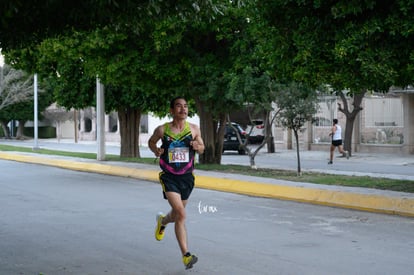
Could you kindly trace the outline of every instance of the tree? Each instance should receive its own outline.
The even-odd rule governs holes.
[[[34,90],[33,85],[33,80],[32,76],[28,74],[21,70],[17,70],[6,64],[5,63],[3,70],[3,77],[0,83],[1,88],[0,99],[0,110],[5,108],[16,103],[26,101],[32,99]]]
[[[240,52],[235,50],[238,44],[244,37],[244,30],[249,22],[246,13],[248,9],[244,6],[240,6],[235,2],[229,1],[225,14],[217,16],[215,20],[195,21],[189,22],[185,25],[180,25],[174,30],[182,37],[177,44],[171,45],[170,50],[181,58],[184,71],[183,78],[179,90],[184,91],[195,101],[200,119],[200,128],[205,144],[205,152],[200,157],[200,163],[220,163],[223,149],[223,139],[227,114],[233,110],[242,109],[247,100],[240,91],[232,92],[230,90],[234,76],[241,74],[242,70],[234,68],[236,57]]]
[[[264,34],[263,49],[273,49],[267,52],[274,75],[282,81],[295,81],[308,84],[313,87],[329,84],[335,92],[349,90],[349,96],[353,97],[353,110],[344,102],[340,109],[348,117],[345,132],[345,148],[351,153],[352,128],[353,122],[361,107],[360,102],[366,92],[373,91],[380,91],[387,92],[392,85],[403,87],[413,83],[414,77],[413,55],[414,33],[412,29],[414,22],[412,15],[414,8],[414,2],[408,1],[392,0],[385,4],[381,1],[309,1],[293,0],[283,1],[266,0],[258,2],[263,20],[268,24],[269,35]]]
[[[90,72],[96,72],[106,86],[105,95],[106,112],[117,110],[120,124],[121,146],[121,157],[139,157],[139,127],[142,114],[148,112],[160,113],[164,114],[168,112],[168,98],[175,94],[174,84],[180,76],[175,60],[165,54],[161,49],[156,47],[152,35],[156,34],[156,27],[163,22],[142,25],[142,32],[134,35],[130,30],[116,31],[108,29],[97,30],[87,36],[81,48],[85,56],[85,71]],[[105,46],[94,46],[100,43]]]
[[[175,85],[175,81],[181,81],[182,75],[181,69],[183,64],[178,57],[177,52],[183,52],[178,48],[174,55],[169,55],[170,47],[165,47],[159,43],[166,42],[169,46],[170,36],[165,36],[164,29],[171,30],[169,24],[173,23],[179,29],[183,22],[188,23],[189,19],[206,18],[211,19],[225,8],[224,1],[215,2],[209,1],[200,1],[196,3],[189,1],[183,1],[179,3],[144,1],[138,3],[133,1],[124,1],[122,7],[113,7],[109,12],[107,21],[102,17],[92,13],[89,21],[86,7],[90,4],[87,0],[78,11],[82,14],[77,18],[68,13],[68,20],[70,28],[52,28],[49,33],[45,33],[42,25],[35,31],[36,35],[27,43],[27,47],[13,52],[9,50],[9,55],[17,63],[25,63],[25,67],[41,69],[46,67],[50,70],[48,76],[55,80],[62,88],[62,82],[71,83],[77,80],[76,75],[83,78],[99,76],[106,85],[108,104],[105,109],[117,109],[121,125],[121,156],[139,156],[138,140],[139,124],[141,113],[151,107],[152,111],[163,112],[168,111],[165,93],[171,96],[179,85]],[[79,95],[71,98],[74,93],[66,89],[62,92],[58,89],[60,95],[64,94],[59,103],[66,107],[77,104],[91,104],[91,90],[86,85],[73,90]],[[37,46],[39,36],[43,41],[41,48],[42,53],[46,53],[46,58],[39,62],[36,56],[37,49],[33,50],[30,46]],[[50,8],[42,6],[40,10],[41,13]],[[55,51],[65,58],[56,58]],[[70,4],[67,10],[76,11]],[[38,63],[49,64],[48,66],[39,66]],[[87,99],[80,101],[81,95]],[[66,104],[62,104],[63,100],[67,100]],[[137,13],[137,10],[147,11]],[[84,23],[81,18],[87,19]],[[42,49],[44,45],[46,50]]]
[[[188,33],[184,39],[183,44],[186,49],[186,61],[189,65],[189,72],[187,80],[186,89],[191,96],[195,101],[200,119],[200,128],[205,144],[205,150],[200,159],[200,163],[220,163],[223,145],[223,139],[225,127],[225,117],[228,112],[240,105],[239,98],[233,97],[228,92],[229,79],[225,76],[231,65],[229,57],[229,40],[223,37],[216,30],[221,29],[220,22],[215,21],[213,25],[206,23],[202,26],[188,27]]]
[[[0,110],[0,122],[3,130],[4,136],[7,139],[11,138],[11,135],[10,130],[7,125],[12,119],[11,113],[9,112],[5,112],[4,109],[2,110]]]
[[[272,125],[276,115],[270,118],[270,113],[273,109],[272,102],[275,97],[275,92],[272,88],[272,79],[266,74],[262,72],[257,68],[251,68],[246,65],[241,74],[233,74],[229,90],[229,95],[241,95],[245,102],[254,106],[252,111],[247,107],[247,111],[250,122],[252,120],[250,112],[265,112],[265,118],[264,125]],[[269,140],[271,133],[271,127],[265,127],[265,137],[261,143],[253,151],[252,147],[248,145],[248,137],[251,133],[252,129],[246,133],[247,137],[245,141],[238,137],[241,146],[248,155],[251,168],[256,169],[255,158],[257,154]],[[228,122],[231,121],[230,116],[228,116]]]
[[[140,31],[139,26],[145,22],[152,22],[171,16],[179,15],[182,20],[202,18],[214,18],[217,14],[222,13],[226,6],[226,1],[199,0],[195,2],[191,0],[175,1],[129,0],[108,1],[82,0],[67,1],[63,0],[28,0],[24,1],[0,1],[0,9],[2,13],[0,20],[0,48],[7,52],[12,49],[30,49],[45,39],[55,37],[74,30],[88,32],[106,26],[112,26],[118,30],[125,28],[133,29],[137,32]],[[233,1],[238,4],[244,1]]]
[[[299,141],[299,137],[298,133],[307,122],[312,120],[314,115],[317,111],[318,105],[318,101],[317,94],[310,88],[302,84],[296,83],[291,83],[288,85],[277,85],[276,88],[278,93],[275,99],[275,103],[279,109],[278,120],[284,127],[293,130],[296,142],[297,162],[297,170],[299,177],[301,174],[301,170]]]
[[[267,153],[275,153],[274,141],[271,128],[275,117],[275,112],[271,118],[270,115],[273,110],[272,103],[274,96],[274,91],[271,87],[276,78],[270,60],[267,56],[272,55],[273,45],[267,43],[268,39],[272,34],[269,31],[268,24],[262,18],[262,13],[258,10],[259,6],[255,0],[248,3],[242,11],[244,26],[238,30],[239,37],[232,47],[233,66],[231,72],[231,83],[228,92],[235,97],[243,97],[244,105],[250,106],[247,108],[249,116],[250,124],[253,125],[252,121],[251,113],[258,114],[264,118],[264,133],[265,137],[262,143],[253,151],[247,150],[250,160],[251,166],[254,167],[254,158],[261,148],[267,143]]]
[[[255,162],[255,158],[258,153],[264,146],[267,143],[271,136],[270,130],[270,126],[265,128],[264,138],[262,142],[253,150],[253,147],[249,146],[249,140],[248,138],[252,131],[252,127],[250,130],[251,131],[246,133],[246,138],[243,140],[239,133],[231,123],[230,115],[228,115],[227,118],[227,122],[230,127],[232,127],[236,134],[241,147],[247,154],[249,158],[250,167],[253,169],[257,169],[256,163]],[[270,116],[270,112],[266,112],[264,124],[267,125],[273,125],[279,111],[275,111],[277,112],[271,117]]]
[[[33,119],[33,108],[34,104],[33,97],[34,91],[33,76],[19,70],[14,69],[6,64],[4,71],[5,75],[2,87],[2,92],[0,96],[0,118],[4,132],[7,138],[10,137],[10,132],[7,126],[8,122],[12,120],[16,120],[19,122],[16,134],[16,139],[24,138],[23,133],[25,122]],[[38,90],[38,104],[39,118],[42,110],[51,104],[51,97],[47,90],[43,88],[43,83],[40,83]]]
[[[45,109],[42,113],[43,116],[47,119],[53,122],[56,126],[56,135],[59,143],[62,135],[62,131],[61,124],[69,120],[74,120],[74,113],[73,111],[69,111],[62,107],[57,105],[58,104],[54,103],[52,105]]]

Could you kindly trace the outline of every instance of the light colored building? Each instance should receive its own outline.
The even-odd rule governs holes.
[[[362,109],[356,117],[353,131],[352,144],[353,152],[369,152],[403,154],[414,154],[414,90],[395,90],[387,94],[375,94],[365,96],[362,102]],[[300,135],[300,145],[303,150],[326,150],[326,146],[330,144],[330,139],[329,134],[331,130],[333,118],[337,118],[343,129],[343,136],[345,131],[346,119],[344,114],[338,111],[337,104],[341,103],[341,99],[334,96],[322,97],[319,112],[315,115],[316,121],[314,124],[309,124]],[[288,139],[288,131],[275,127],[274,132],[276,147],[285,146]],[[350,106],[352,102],[350,98],[349,102]]]
[[[76,133],[79,140],[91,141],[96,140],[97,123],[95,110],[92,107],[87,109],[79,111],[79,115],[77,120],[78,126],[78,132]],[[151,114],[145,114],[141,116],[140,131],[140,137],[139,144],[146,146],[150,135],[152,134],[157,126],[172,120],[169,117],[159,118]],[[105,140],[109,142],[120,142],[119,123],[117,112],[113,112],[105,115]],[[61,124],[61,128],[60,133],[57,133],[57,137],[64,139],[70,139],[75,137],[75,129],[73,120],[68,120]],[[199,125],[199,118],[196,116],[188,118],[189,122]]]

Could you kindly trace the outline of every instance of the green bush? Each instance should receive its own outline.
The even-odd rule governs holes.
[[[51,126],[41,126],[43,127],[38,127],[38,137],[41,138],[56,138],[56,128]],[[25,127],[24,130],[24,135],[30,137],[34,137],[34,128],[32,127]]]

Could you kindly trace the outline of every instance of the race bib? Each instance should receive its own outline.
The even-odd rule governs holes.
[[[179,147],[177,148],[170,148],[168,149],[168,153],[169,163],[188,163],[189,161],[189,148],[187,147]]]

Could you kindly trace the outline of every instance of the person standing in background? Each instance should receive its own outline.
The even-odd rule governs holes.
[[[339,152],[348,159],[349,159],[349,152],[344,150],[343,151],[342,140],[342,130],[340,125],[338,125],[338,119],[333,119],[333,124],[332,129],[329,135],[332,138],[332,142],[330,148],[330,159],[328,163],[329,164],[333,164],[333,157],[335,149],[337,146]]]

